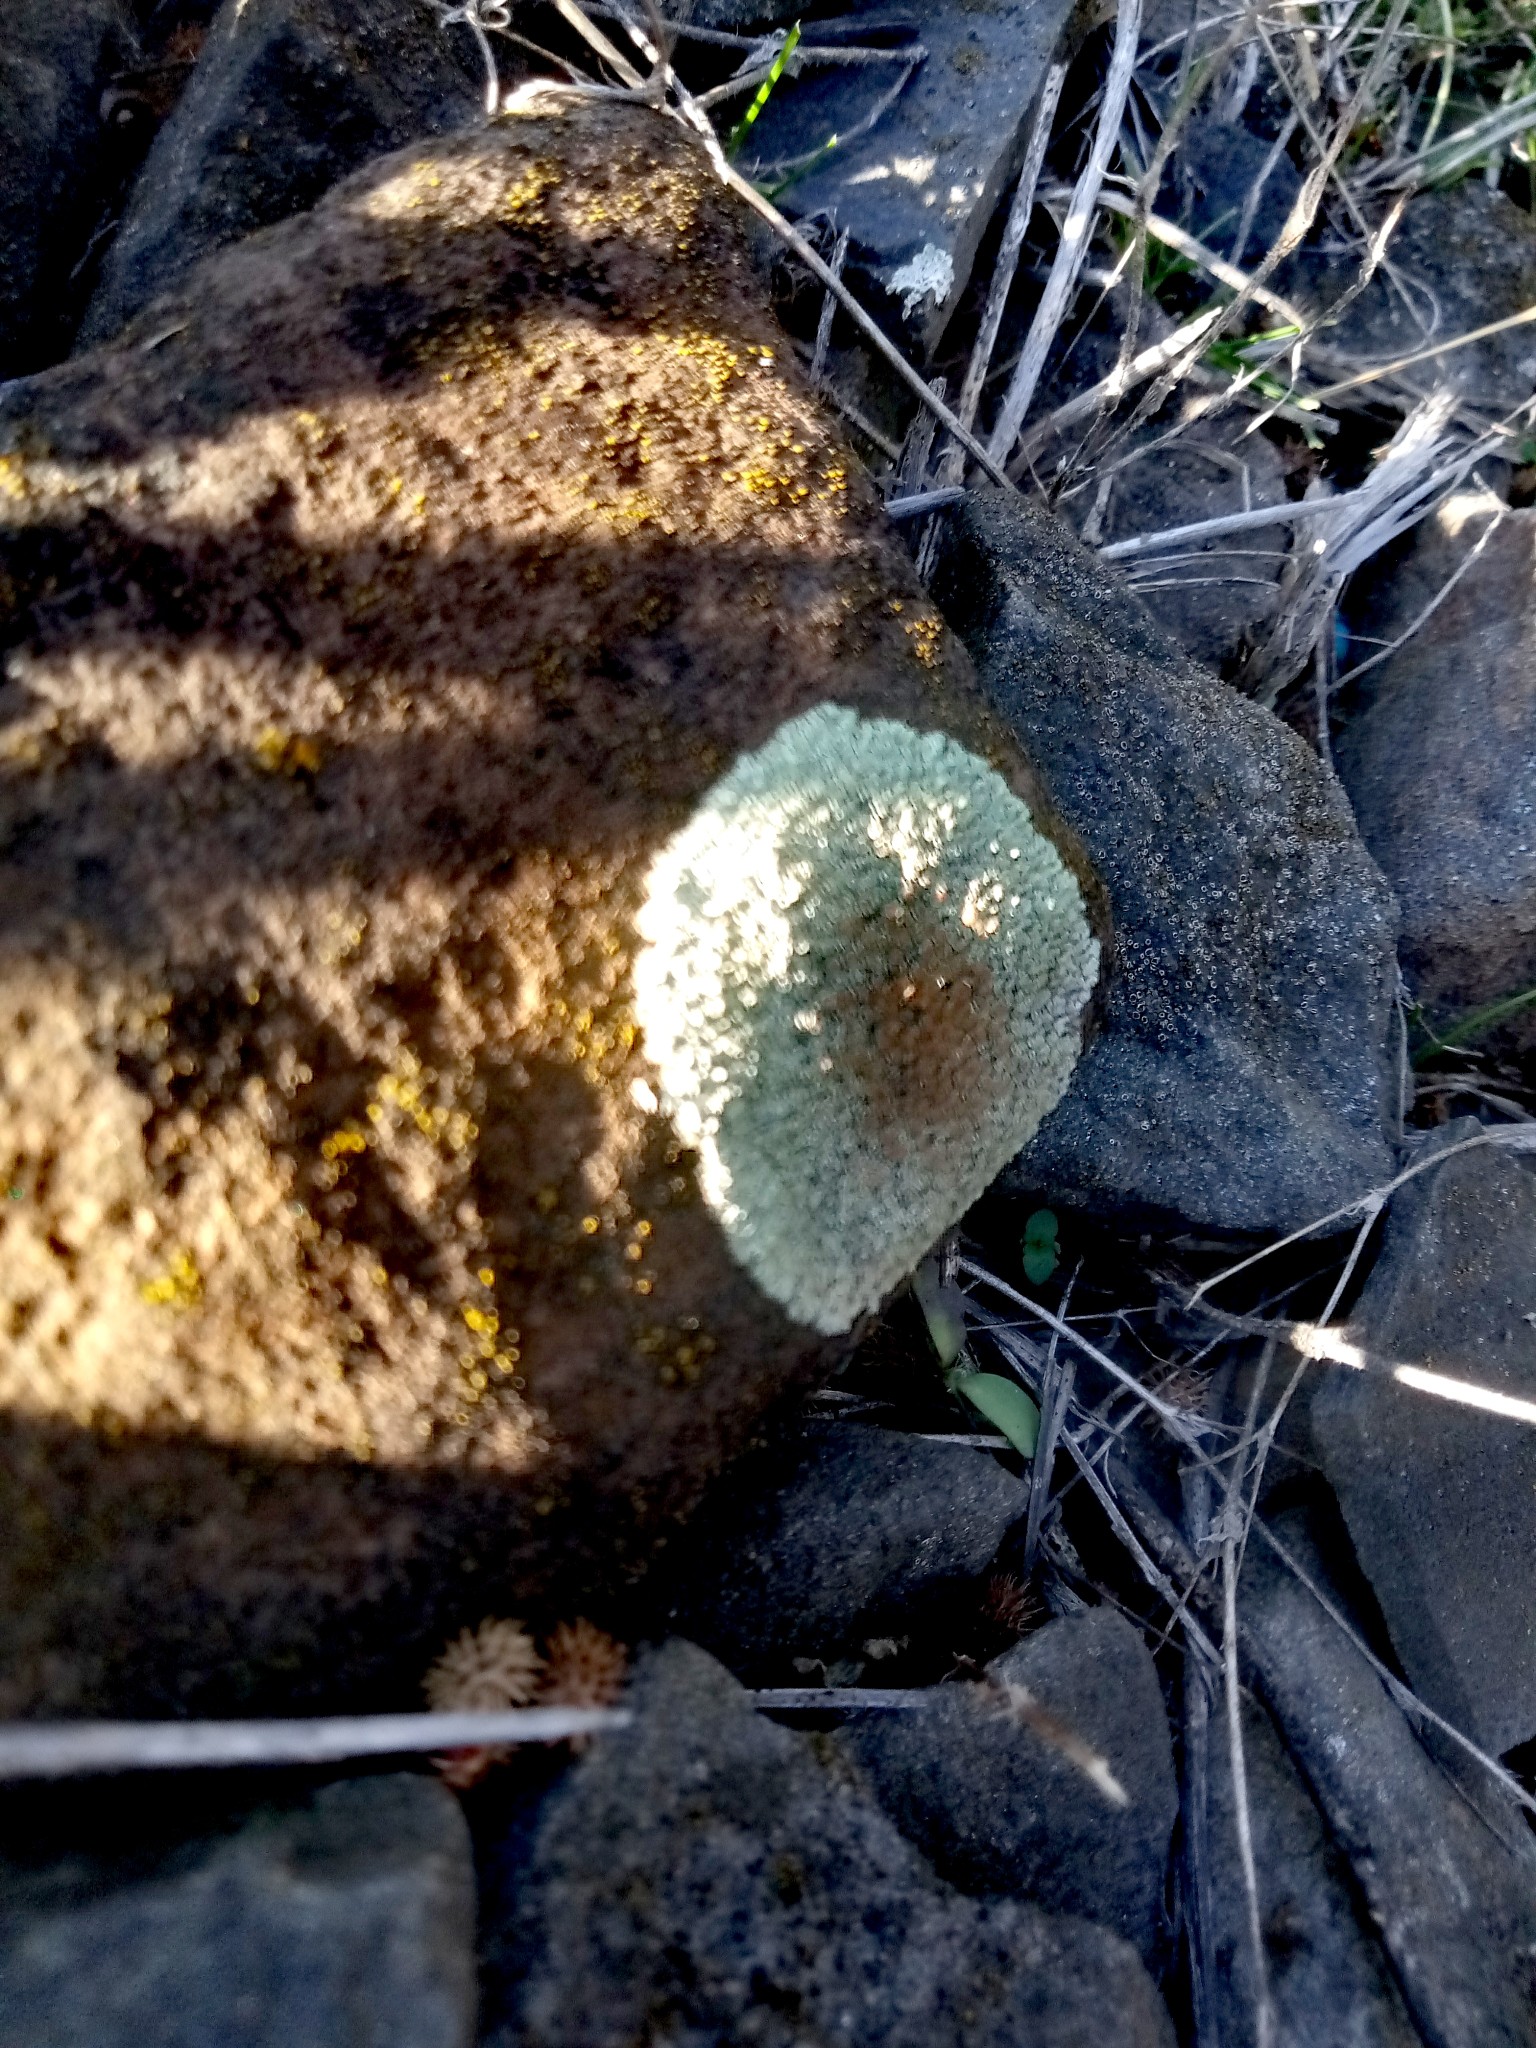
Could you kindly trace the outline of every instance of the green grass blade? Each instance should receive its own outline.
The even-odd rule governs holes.
[[[752,126],[766,106],[786,67],[801,37],[801,24],[797,21],[789,31],[768,75],[764,80],[741,120],[732,131],[726,146],[727,158],[734,158]]]

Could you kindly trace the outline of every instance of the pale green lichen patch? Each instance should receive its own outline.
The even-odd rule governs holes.
[[[1080,1017],[1097,975],[1098,953],[1075,881],[1024,805],[993,769],[946,736],[824,705],[788,723],[712,788],[651,865],[639,926],[645,944],[636,962],[636,1012],[679,1138],[699,1149],[701,1186],[737,1257],[765,1292],[803,1323],[835,1334],[877,1303],[981,1192],[1063,1094],[1080,1049]]]

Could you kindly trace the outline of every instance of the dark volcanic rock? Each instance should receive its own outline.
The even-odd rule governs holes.
[[[784,1661],[796,1655],[829,1663],[858,1656],[870,1636],[907,1634],[917,1618],[954,1601],[989,1564],[1008,1528],[1027,1508],[1027,1488],[999,1462],[971,1447],[943,1444],[860,1424],[813,1423],[757,1462],[730,1475],[727,1501],[706,1516],[691,1543],[701,1561],[674,1621],[748,1680],[792,1682]]]
[[[1258,1879],[1266,1971],[1276,2019],[1275,2048],[1422,2048],[1373,1931],[1360,1907],[1346,1861],[1330,1842],[1320,1813],[1263,1707],[1244,1695],[1242,1725],[1249,1814]],[[1207,1856],[1211,1925],[1205,1930],[1215,2015],[1223,2048],[1256,2048],[1255,1993],[1246,1902],[1224,1720],[1218,1705],[1210,1727]]]
[[[1432,2048],[1530,2048],[1536,2037],[1530,1964],[1536,1952],[1536,1847],[1523,1814],[1469,1767],[1466,1792],[1432,1760],[1370,1666],[1307,1590],[1256,1535],[1247,1545],[1239,1605],[1265,1700],[1355,1876],[1413,2020]],[[1338,1601],[1302,1514],[1279,1516],[1275,1531],[1304,1569]]]
[[[628,1698],[637,1723],[596,1746],[544,1802],[517,1866],[500,1872],[511,1920],[489,1930],[488,2042],[494,2048],[638,2048],[658,2043],[750,2042],[766,2048],[829,2040],[854,2048],[1041,2048],[1172,2048],[1167,2014],[1132,1948],[1101,1928],[1010,1901],[975,1903],[945,1888],[876,1808],[820,1763],[810,1741],[759,1718],[729,1674],[692,1645],[675,1641],[643,1662]]]
[[[1092,1919],[1132,1941],[1149,1960],[1160,1951],[1169,1842],[1178,1804],[1166,1714],[1155,1666],[1137,1630],[1108,1608],[1047,1624],[987,1668],[994,1686],[1017,1685],[1104,1759],[1130,1803],[1118,1806],[1051,1742],[1009,1717],[994,1689],[953,1684],[933,1687],[922,1708],[910,1713],[863,1716],[839,1738],[873,1783],[888,1813],[942,1875],[966,1892],[1026,1897],[1039,1906]]]
[[[1395,360],[1506,318],[1536,303],[1536,227],[1522,207],[1473,176],[1448,189],[1416,193],[1390,245],[1391,278],[1379,269],[1371,282],[1326,329],[1326,347],[1336,351],[1342,374]],[[1464,402],[1496,419],[1516,410],[1536,390],[1536,330],[1525,324],[1419,363],[1398,374],[1406,388],[1427,393],[1444,384],[1456,390]],[[1341,253],[1324,256],[1306,250],[1286,264],[1274,281],[1304,312],[1323,317],[1359,283],[1359,266]]]
[[[1394,1368],[1407,1365],[1529,1403],[1536,1402],[1536,1179],[1530,1163],[1491,1148],[1478,1148],[1430,1168],[1394,1195],[1377,1261],[1349,1325],[1348,1337],[1366,1353],[1363,1372],[1326,1367],[1311,1404],[1311,1440],[1341,1504],[1358,1557],[1371,1582],[1408,1681],[1430,1705],[1488,1750],[1499,1753],[1536,1737],[1536,1611],[1531,1568],[1536,1552],[1536,1430],[1528,1423],[1440,1399],[1393,1379]],[[1469,1119],[1451,1126],[1437,1146],[1474,1136],[1479,1127]]]
[[[823,1368],[829,1342],[763,1293],[740,1263],[655,1089],[631,973],[651,861],[740,755],[827,702],[953,736],[1029,796],[1029,764],[988,710],[846,447],[824,420],[769,318],[729,199],[674,123],[614,108],[527,119],[379,161],[307,214],[217,254],[116,343],[0,394],[0,642],[5,668],[0,827],[0,1313],[0,1478],[15,1533],[0,1550],[0,1711],[408,1700],[445,1636],[494,1612],[548,1626],[630,1575],[775,1397]],[[937,1159],[997,1097],[971,1047],[973,985],[893,957],[892,1001],[919,971],[933,1000],[900,1017],[902,1089],[859,1096],[878,1156],[921,1139]],[[830,1164],[848,1187],[869,1159],[854,1142]]]
[[[950,521],[935,594],[974,655],[985,688],[1031,751],[1051,799],[1086,847],[1108,890],[1112,926],[1098,1029],[1063,1100],[1010,1172],[1020,1185],[1115,1213],[1160,1215],[1199,1226],[1272,1232],[1299,1226],[1386,1177],[1395,920],[1393,900],[1356,834],[1343,794],[1299,738],[1268,713],[1194,668],[1117,580],[1044,511],[994,492],[975,492]]]
[[[126,1847],[116,1859],[79,1853],[55,1863],[0,1866],[0,2039],[30,2048],[357,2048],[469,2048],[476,2018],[474,1874],[468,1834],[454,1796],[426,1777],[400,1775],[335,1783],[300,1807],[260,1811],[227,1836],[189,1841],[159,1858]]]
[[[103,89],[132,42],[130,27],[118,0],[7,0],[0,52],[0,381],[29,372],[63,352],[77,306],[71,304],[70,272],[86,250],[102,200],[101,171],[110,146],[100,116]]]
[[[1411,987],[1441,1031],[1468,1012],[1536,986],[1536,701],[1530,683],[1536,628],[1536,510],[1510,511],[1486,494],[1456,494],[1419,528],[1404,561],[1376,584],[1353,618],[1358,662],[1414,627],[1411,637],[1359,685],[1362,701],[1341,734],[1336,760],[1367,844],[1397,892],[1402,908],[1404,965]],[[1500,1037],[1515,1046],[1536,1047],[1535,1003],[1509,1020]],[[1416,621],[1458,573],[1459,579],[1420,626]],[[1486,538],[1475,562],[1467,557]],[[1489,538],[1489,520],[1502,519]]]
[[[179,283],[199,257],[313,205],[340,179],[374,155],[474,122],[483,102],[476,91],[478,64],[464,30],[441,32],[425,0],[372,0],[363,8],[338,0],[226,0],[210,31],[191,84],[152,145],[79,334],[83,346],[111,338],[156,295]]]
[[[988,0],[986,5],[953,6],[946,0],[914,0],[895,11],[915,27],[927,60],[867,134],[852,133],[893,89],[901,70],[887,63],[813,70],[779,85],[743,147],[741,168],[764,182],[777,182],[797,159],[809,162],[781,194],[780,203],[798,217],[817,215],[850,232],[847,275],[863,283],[869,305],[907,344],[925,352],[937,342],[963,295],[981,239],[1011,178],[1019,167],[1038,90],[1071,14],[1070,0]],[[812,24],[806,38],[813,41],[823,24]]]
[[[1127,579],[1154,619],[1190,656],[1210,668],[1230,673],[1245,652],[1261,643],[1278,607],[1280,571],[1287,557],[1278,531],[1218,538],[1176,555],[1127,565]],[[1105,544],[1286,500],[1284,476],[1277,449],[1260,435],[1242,439],[1219,424],[1189,431],[1170,447],[1156,446],[1160,432],[1149,430],[1147,452],[1113,471],[1113,486],[1102,508],[1098,537]],[[1083,493],[1084,509],[1096,502],[1096,493]]]
[[[1238,265],[1248,254],[1269,249],[1279,235],[1301,186],[1300,175],[1284,151],[1271,163],[1271,142],[1250,132],[1239,119],[1225,119],[1210,111],[1193,119],[1181,135],[1169,177],[1185,203],[1185,216],[1194,235]],[[1234,247],[1251,189],[1267,169],[1243,247]]]

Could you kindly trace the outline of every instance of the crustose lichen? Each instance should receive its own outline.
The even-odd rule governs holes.
[[[699,1150],[701,1188],[742,1265],[797,1320],[833,1334],[881,1299],[1023,1145],[1065,1089],[1080,1048],[1080,1016],[1097,975],[1098,953],[1073,876],[999,774],[950,738],[827,704],[789,722],[713,787],[652,863],[639,925],[644,944],[636,965],[637,1014],[678,1136]]]

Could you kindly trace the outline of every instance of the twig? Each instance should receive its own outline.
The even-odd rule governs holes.
[[[1425,1171],[1467,1151],[1490,1145],[1518,1151],[1536,1151],[1536,1132],[1490,1128],[1435,1151],[1409,1165],[1381,1186],[1366,1191],[1350,1202],[1293,1231],[1200,1283],[1189,1296],[1184,1307],[1193,1308],[1207,1292],[1286,1248],[1366,1210],[1373,1214],[1401,1187]]]
[[[1390,376],[1424,361],[1435,359],[1459,349],[1536,320],[1536,304],[1514,314],[1454,337],[1447,341],[1422,348],[1357,374],[1308,395],[1317,404],[1326,403],[1349,391]]]
[[[1304,313],[1292,303],[1219,254],[1178,225],[1150,212],[1144,219],[1148,235],[1194,263],[1234,291],[1248,291],[1253,301],[1289,324],[1303,329],[1308,324]],[[1103,209],[1126,218],[1137,218],[1136,204],[1110,188],[1100,193],[1099,204]]]
[[[622,1709],[546,1707],[492,1712],[426,1713],[269,1720],[23,1723],[0,1726],[0,1779],[50,1778],[122,1771],[314,1764],[377,1756],[431,1753],[467,1747],[560,1741],[626,1727],[633,1717]]]
[[[829,291],[823,295],[810,370],[811,381],[818,385],[822,382],[837,301]],[[830,266],[834,275],[841,279],[849,243],[849,232],[845,227],[837,236],[834,246]]]
[[[1136,58],[1141,16],[1141,0],[1120,0],[1113,50],[1092,147],[1077,184],[1061,232],[1055,260],[987,446],[992,460],[1006,465],[1032,400],[1052,342],[1070,303],[1087,249],[1103,180],[1116,147]]]
[[[1039,1432],[1032,1466],[1023,1563],[1026,1574],[1035,1567],[1049,1493],[1055,1452],[1060,1430],[1071,1403],[1076,1369],[1072,1357],[1062,1358],[1059,1349],[1059,1331],[1053,1331],[1041,1384]],[[1081,1262],[1068,1284],[1062,1303],[1062,1315],[1065,1322],[1071,1294]]]
[[[985,1268],[966,1258],[957,1260],[957,1272],[1007,1299],[1049,1328],[1057,1331],[1094,1362],[1133,1393],[1139,1401],[1171,1423],[1183,1427],[1188,1419],[1151,1391],[1116,1361],[1053,1312],[1019,1292]]]
[[[1035,203],[1036,189],[1066,73],[1066,65],[1057,62],[1049,67],[1038,99],[1023,164],[1007,218],[986,301],[956,408],[957,416],[968,429],[974,422]]]
[[[949,506],[963,499],[966,494],[961,486],[948,486],[890,499],[885,508],[888,518],[898,521],[916,518]]]
[[[1274,2039],[1275,2017],[1266,1960],[1241,1725],[1241,1697],[1238,1669],[1238,1629],[1236,1603],[1237,1568],[1235,1539],[1228,1537],[1222,1551],[1224,1614],[1223,1637],[1223,1675],[1229,1757],[1240,1862],[1242,1869],[1252,1965],[1255,1977],[1255,2031],[1257,2048],[1271,2048]]]

